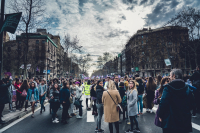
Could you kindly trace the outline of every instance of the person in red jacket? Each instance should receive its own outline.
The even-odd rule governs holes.
[[[16,78],[16,80],[15,85],[14,85],[16,89],[16,93],[17,99],[15,105],[16,103],[16,109],[19,109],[19,106],[20,96],[22,92],[20,90],[21,83],[20,83],[18,78]]]

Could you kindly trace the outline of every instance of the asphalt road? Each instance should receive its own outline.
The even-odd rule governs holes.
[[[26,118],[5,130],[3,133],[95,133],[94,131],[96,126],[96,122],[87,122],[87,112],[84,106],[83,111],[83,119],[76,119],[76,117],[75,117],[68,119],[68,124],[64,125],[60,123],[56,124],[53,124],[51,120],[51,116],[49,112],[49,105],[46,105],[46,112],[45,112],[41,115],[40,116],[39,111],[35,112],[35,118],[31,118],[31,116],[26,117]],[[150,114],[148,113],[144,113],[144,114],[139,117],[138,116],[139,127],[141,131],[141,133],[162,133],[162,132],[161,128],[155,126],[154,123],[155,113]],[[130,127],[130,125],[127,125],[125,121],[124,120],[120,126],[120,133],[122,133]],[[103,133],[109,133],[108,123],[104,122],[104,117],[102,120],[102,128],[106,131]],[[200,125],[200,116],[199,114],[197,119],[196,117],[193,121],[196,124]],[[200,131],[200,130],[193,129],[193,133],[199,133]],[[60,119],[62,111],[60,110],[57,113],[59,116]],[[96,116],[95,119],[96,121]],[[115,132],[115,127],[114,130]]]

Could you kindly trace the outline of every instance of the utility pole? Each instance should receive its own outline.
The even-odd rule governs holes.
[[[3,66],[3,31],[0,35],[0,79],[2,79],[2,74],[3,70],[2,72]],[[5,0],[1,0],[1,13],[0,24],[0,28],[2,28],[4,19],[4,12],[5,4]]]

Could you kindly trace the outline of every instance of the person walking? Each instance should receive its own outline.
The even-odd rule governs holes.
[[[86,85],[84,85],[84,92],[86,100],[86,104],[87,110],[91,110],[92,109],[88,107],[88,99],[90,99],[90,81],[89,79]]]
[[[159,108],[159,112],[158,114],[162,129],[163,129],[163,133],[187,133],[192,132],[191,115],[191,111],[195,105],[194,101],[194,97],[191,92],[189,86],[184,84],[186,83],[181,79],[183,78],[182,74],[182,70],[178,69],[173,69],[170,73],[170,78],[171,82],[169,84],[165,85],[160,102]]]
[[[75,106],[74,105],[76,94],[76,87],[75,82],[72,82],[72,85],[70,87],[70,92],[72,99],[73,103],[71,103],[70,108],[70,115],[72,116],[76,116],[76,114],[74,112]]]
[[[192,76],[190,77],[190,81],[192,81],[192,85],[197,88],[197,89],[194,94],[196,105],[195,109],[196,107],[196,112],[199,113],[200,113],[200,66],[198,66],[197,65],[196,70]]]
[[[15,111],[13,109],[12,103],[13,103],[12,99],[13,101],[13,92],[15,89],[14,84],[15,84],[13,80],[12,83],[9,87],[8,89],[9,93],[9,100],[10,98],[9,107],[9,111],[11,112]]]
[[[10,102],[8,88],[11,84],[12,82],[11,78],[10,80],[6,81],[7,80],[2,81],[4,80],[0,80],[0,124],[5,124],[5,121],[2,120],[2,113],[4,109],[5,105],[6,104]]]
[[[138,98],[137,102],[138,108],[138,115],[142,115],[143,113],[143,101],[144,87],[145,89],[144,83],[142,79],[143,78],[137,77],[136,80],[138,84],[137,88],[138,94]]]
[[[118,90],[121,98],[122,100],[125,94],[125,90],[126,92],[124,85],[123,81],[122,83],[121,81],[119,84],[119,90]],[[120,110],[119,112],[119,118],[120,120],[120,116],[122,112]],[[121,105],[123,104],[121,103],[120,103]],[[124,112],[124,111],[123,110],[123,112]]]
[[[103,94],[102,98],[102,102],[104,106],[104,118],[105,122],[108,122],[109,123],[109,127],[110,133],[113,133],[113,123],[115,124],[116,132],[117,133],[119,133],[119,111],[117,109],[117,105],[122,101],[119,93],[114,82],[111,80],[109,80],[107,86],[107,91],[104,91]]]
[[[96,84],[97,82],[96,80],[95,83],[91,86],[90,93],[91,98],[90,109],[92,107],[93,108],[92,112],[92,116],[93,115],[97,116],[98,114],[97,115],[96,101],[96,92],[94,88],[98,85]],[[94,106],[93,104],[94,102]]]
[[[42,110],[46,111],[45,110],[44,101],[46,99],[47,89],[47,85],[45,84],[45,80],[43,79],[42,78],[41,83],[38,88],[40,101],[41,107],[40,114],[42,114]]]
[[[81,117],[82,119],[82,100],[83,102],[82,97],[82,91],[81,82],[77,81],[76,83],[75,81],[76,87],[76,100],[78,100],[80,104],[78,107],[79,111],[79,114],[75,117],[80,119]]]
[[[125,133],[129,133],[140,132],[140,130],[138,126],[137,116],[138,112],[137,99],[138,99],[137,97],[138,93],[137,95],[138,92],[137,91],[136,82],[132,80],[129,81],[129,86],[127,94],[127,109],[128,114],[131,124],[131,128],[126,131],[125,132]],[[133,126],[134,128],[134,123],[136,124],[136,128],[134,130]]]
[[[68,122],[67,121],[68,111],[70,104],[69,100],[70,96],[69,87],[69,82],[65,81],[63,83],[63,87],[60,91],[60,103],[61,103],[63,107],[62,116],[62,121],[60,121],[64,124],[67,124]]]
[[[156,90],[156,92],[154,100],[154,104],[157,105],[161,104],[160,103],[160,101],[163,93],[164,87],[165,85],[169,83],[169,78],[168,77],[164,77],[164,79],[163,77],[160,84],[160,88]],[[159,110],[159,106],[158,107],[158,108],[156,112],[154,124],[159,127],[161,127],[161,121],[160,123],[158,114]]]
[[[152,103],[154,99],[155,95],[156,85],[152,77],[149,77],[148,81],[147,82],[145,90],[146,90],[147,98],[147,105],[146,109],[147,107],[147,112],[153,113],[151,112],[153,112],[152,109],[153,108]]]
[[[39,93],[37,88],[36,87],[35,83],[33,81],[30,85],[30,88],[29,88],[27,93],[26,102],[30,101],[32,109],[32,113],[31,117],[34,118],[35,103],[38,101],[39,101]]]
[[[19,79],[16,78],[16,81],[14,86],[16,90],[16,95],[17,99],[15,103],[16,105],[16,109],[19,109],[19,102],[21,97],[20,96],[21,94],[19,88],[20,90],[21,82],[20,84]]]
[[[25,111],[27,111],[28,106],[28,102],[26,102],[26,98],[28,90],[30,87],[27,80],[24,80],[19,90],[21,94],[20,99],[19,105],[20,111],[21,111],[24,105],[24,101],[25,103]]]
[[[52,123],[59,123],[59,121],[56,117],[56,114],[58,110],[60,107],[60,101],[59,94],[60,96],[59,92],[60,88],[59,90],[59,86],[56,82],[50,92],[50,102],[52,110]]]
[[[97,85],[94,89],[96,90],[96,99],[97,97],[96,105],[98,113],[97,120],[96,121],[97,125],[95,131],[98,132],[104,132],[103,128],[102,130],[101,127],[101,121],[103,114],[103,110],[102,97],[104,90],[103,85],[103,81],[99,80],[97,83]]]

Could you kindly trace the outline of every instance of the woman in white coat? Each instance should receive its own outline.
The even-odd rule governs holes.
[[[127,95],[127,103],[128,115],[130,119],[131,125],[131,129],[129,129],[126,131],[125,132],[125,133],[129,133],[140,132],[140,130],[138,126],[137,116],[138,112],[137,99],[138,99],[137,96],[138,91],[137,93],[137,91],[136,82],[132,80],[131,81],[130,79],[129,84]],[[136,128],[134,130],[133,126],[134,128],[134,123],[136,124]]]
[[[83,102],[82,97],[82,89],[81,84],[78,80],[75,84],[76,84],[76,99],[79,100],[80,106],[78,106],[79,110],[79,115],[76,116],[76,118],[82,118],[82,100]]]

